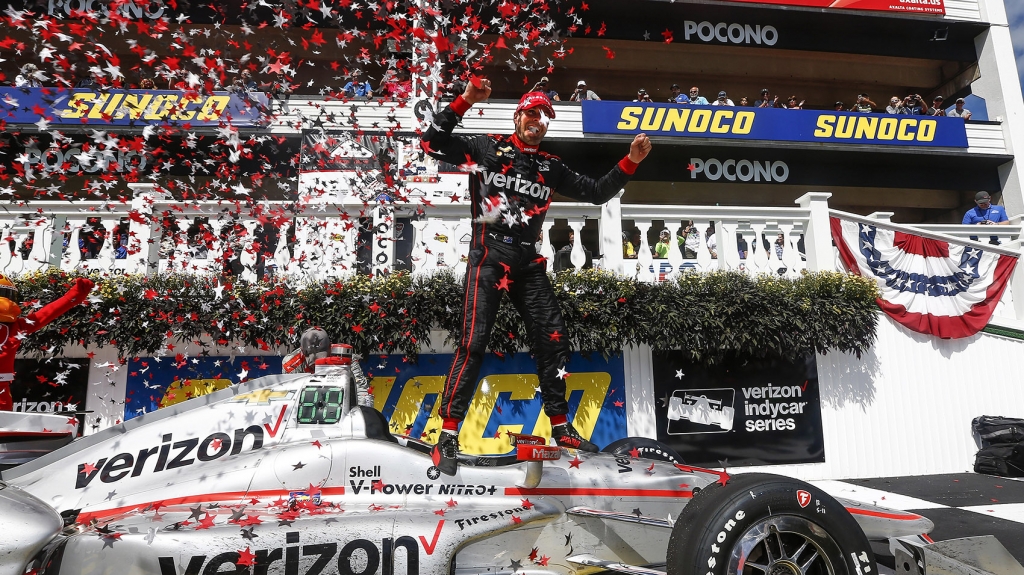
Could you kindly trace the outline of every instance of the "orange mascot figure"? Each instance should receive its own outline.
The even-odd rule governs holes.
[[[25,317],[20,316],[21,310],[16,301],[18,297],[18,290],[12,281],[0,273],[0,396],[0,411],[13,411],[13,400],[10,390],[10,384],[14,378],[14,361],[24,336],[37,331],[84,301],[92,290],[94,283],[86,278],[78,278],[75,284],[64,296],[37,310],[31,312]]]

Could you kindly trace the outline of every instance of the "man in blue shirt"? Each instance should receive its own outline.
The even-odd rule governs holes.
[[[989,193],[983,191],[977,193],[975,199],[976,207],[967,211],[963,219],[962,224],[967,225],[977,224],[986,225],[1010,225],[1004,207],[997,205],[992,205]]]
[[[705,97],[699,95],[699,91],[698,87],[694,86],[690,89],[688,98],[691,104],[702,105],[709,105],[709,103]]]
[[[344,86],[343,90],[348,97],[372,97],[373,94],[371,86],[369,82],[362,79],[362,72],[357,69],[352,71],[351,77],[351,81]]]
[[[1004,206],[992,205],[990,196],[987,192],[981,191],[976,194],[975,199],[976,207],[967,211],[963,219],[962,224],[967,225],[1010,225],[1007,217]],[[990,243],[998,245],[999,241],[997,236],[990,236]],[[970,239],[977,241],[978,236],[970,236]]]
[[[671,96],[669,99],[669,102],[684,104],[689,104],[689,98],[685,94],[681,93],[681,87],[677,84],[672,84],[670,88]]]

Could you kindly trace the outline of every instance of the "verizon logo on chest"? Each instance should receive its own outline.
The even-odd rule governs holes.
[[[497,173],[485,170],[482,174],[483,183],[487,186],[507,189],[518,194],[544,200],[548,200],[551,194],[551,187],[539,183],[525,179],[518,175],[513,176],[505,174]]]

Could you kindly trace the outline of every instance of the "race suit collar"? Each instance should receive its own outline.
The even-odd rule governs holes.
[[[539,146],[529,146],[524,143],[518,138],[517,134],[513,133],[511,136],[510,140],[522,153],[536,154],[539,150]]]

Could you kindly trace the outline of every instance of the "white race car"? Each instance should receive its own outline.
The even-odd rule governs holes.
[[[439,474],[429,455],[430,444],[392,434],[379,411],[353,405],[354,388],[350,373],[328,376],[306,375],[268,376],[166,408],[81,439],[33,461],[5,471],[0,486],[0,575],[184,575],[251,574],[256,575],[569,574],[611,571],[648,574],[873,575],[877,570],[875,551],[892,551],[919,572],[927,572],[925,534],[933,524],[921,516],[833,498],[818,488],[790,478],[763,474],[736,475],[636,457],[647,440],[628,440],[614,453],[589,454],[547,446],[543,438],[513,436],[517,448],[506,456],[465,456],[454,478]]]

